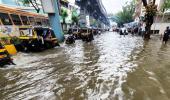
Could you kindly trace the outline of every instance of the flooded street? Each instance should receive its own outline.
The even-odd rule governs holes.
[[[84,43],[78,40],[75,44],[71,45],[62,44],[61,47],[49,50],[39,53],[20,53],[14,57],[14,62],[18,65],[14,66],[9,66],[0,69],[0,100],[44,100],[169,100],[170,98],[170,43],[163,46],[158,37],[154,37],[148,42],[144,42],[141,37],[131,36],[121,37],[116,33],[111,32],[107,32],[95,37],[94,41],[90,43]]]

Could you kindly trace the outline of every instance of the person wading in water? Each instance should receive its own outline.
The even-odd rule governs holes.
[[[169,27],[167,27],[164,33],[163,38],[163,43],[165,43],[166,44],[169,38],[170,32]]]

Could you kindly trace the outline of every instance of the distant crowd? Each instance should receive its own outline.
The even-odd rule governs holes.
[[[139,26],[141,27],[137,26],[131,28],[127,28],[123,27],[112,30],[118,32],[119,34],[125,36],[129,34],[133,35],[132,36],[136,35],[144,37],[144,35],[146,32],[145,26],[146,27],[144,23],[143,25]],[[165,33],[161,34],[161,38],[160,38],[165,45],[168,41],[170,37],[170,29],[168,25],[164,32]]]

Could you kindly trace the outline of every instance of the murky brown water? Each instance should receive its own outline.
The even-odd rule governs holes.
[[[57,48],[40,53],[33,54],[26,54],[20,53],[15,57],[16,59],[17,66],[9,66],[6,68],[0,68],[0,100],[18,100],[22,99],[26,100],[30,99],[37,100],[169,100],[170,94],[170,44],[167,44],[167,46],[161,45],[159,38],[154,38],[148,43],[143,41],[141,37],[133,37],[129,36],[120,38],[118,34],[109,32],[95,37],[95,41],[91,43],[84,43],[80,41],[76,41],[76,44],[68,46],[63,44],[60,48]]]
[[[170,100],[170,43],[169,43],[166,45],[162,44],[159,39],[159,38],[154,37],[151,41],[147,42],[144,42],[144,46],[142,52],[140,52],[137,59],[138,63],[138,66],[134,72],[129,74],[127,80],[127,81],[123,86],[124,91],[126,94],[125,98],[130,98],[130,100]]]

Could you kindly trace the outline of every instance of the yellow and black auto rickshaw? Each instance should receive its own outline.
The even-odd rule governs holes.
[[[88,28],[83,28],[80,30],[81,38],[82,40],[86,42],[90,42],[90,41],[94,40],[93,34],[93,30]]]
[[[19,39],[22,40],[21,44],[23,48],[24,46],[24,51],[36,51],[36,52],[51,48],[56,47],[54,46],[59,46],[59,44],[57,38],[56,38],[53,30],[49,28],[36,27],[32,28],[22,28],[24,27],[20,28],[19,29],[20,34]]]
[[[0,43],[0,67],[4,67],[2,66],[10,64],[16,65],[13,63],[13,60],[10,56],[10,55],[7,50],[8,49],[4,49],[6,48]]]
[[[9,35],[5,34],[4,35],[1,31],[0,36],[0,67],[5,66],[3,65],[14,64],[12,58],[11,57],[12,55],[16,55],[17,53],[17,51],[13,43],[11,43],[11,37]]]
[[[77,40],[81,39],[81,35],[80,30],[79,28],[72,28],[71,31],[72,29],[72,33],[76,40],[77,38]]]

